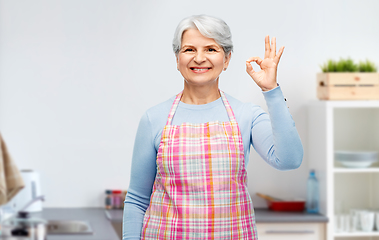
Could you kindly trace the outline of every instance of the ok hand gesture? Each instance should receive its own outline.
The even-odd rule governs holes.
[[[268,34],[265,38],[265,53],[264,60],[258,57],[253,57],[249,58],[246,62],[246,71],[263,91],[267,91],[277,87],[277,82],[276,78],[277,74],[277,67],[282,54],[284,50],[284,46],[280,47],[278,54],[276,54],[276,39],[274,36],[271,41],[271,47],[270,43]],[[256,62],[262,70],[255,72],[251,64],[251,62]]]

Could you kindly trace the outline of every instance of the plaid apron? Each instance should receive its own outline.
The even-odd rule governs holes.
[[[168,117],[167,124],[164,128],[156,160],[157,166],[157,172],[149,206],[145,214],[141,235],[141,239],[187,239],[191,240],[216,239],[258,239],[255,223],[254,211],[251,199],[247,189],[247,174],[245,170],[245,164],[243,143],[240,131],[233,112],[223,92],[219,91],[231,122],[221,122],[217,121],[199,124],[183,123],[179,126],[171,125],[176,110],[181,98],[182,93],[177,94]]]

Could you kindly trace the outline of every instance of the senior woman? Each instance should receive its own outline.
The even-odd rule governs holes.
[[[267,35],[265,39],[265,58],[253,57],[246,61],[247,72],[261,89],[269,110],[269,115],[258,106],[250,103],[243,103],[220,90],[218,85],[221,72],[227,69],[233,48],[230,30],[226,23],[220,19],[204,15],[195,15],[182,20],[177,27],[173,42],[173,49],[176,56],[177,67],[184,79],[184,87],[183,91],[166,101],[147,110],[141,119],[136,136],[132,162],[131,179],[125,201],[123,231],[123,239],[257,239],[253,205],[248,192],[246,167],[248,163],[251,144],[267,163],[279,170],[286,170],[298,168],[302,162],[303,152],[301,141],[276,78],[278,63],[285,47],[281,47],[277,54],[275,38],[270,41]],[[261,68],[259,72],[254,72],[251,62],[256,62]]]

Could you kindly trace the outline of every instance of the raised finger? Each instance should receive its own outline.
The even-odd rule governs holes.
[[[247,60],[246,61],[246,62],[251,63],[253,61],[257,63],[259,66],[261,64],[263,60],[259,57],[252,57]]]
[[[276,55],[274,59],[275,59],[275,63],[278,64],[278,62],[279,62],[281,57],[284,50],[284,46],[282,46],[279,50],[277,55]]]
[[[268,34],[265,38],[265,53],[264,58],[268,58],[270,53],[270,47],[269,36]]]
[[[276,39],[274,36],[271,40],[271,45],[270,58],[274,58],[276,55]]]

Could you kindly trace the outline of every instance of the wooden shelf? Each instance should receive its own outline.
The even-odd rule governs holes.
[[[378,172],[379,174],[379,168],[377,167],[372,167],[370,168],[334,168],[334,172],[337,173],[370,173],[370,172],[374,173]]]
[[[356,232],[348,232],[334,233],[334,236],[337,237],[345,237],[343,238],[352,237],[374,237],[379,236],[379,231],[364,232],[358,231]]]
[[[331,100],[327,100],[329,101],[323,100],[312,100],[314,101],[310,101],[310,105],[319,106],[323,106],[333,108],[378,108],[379,106],[379,100],[359,100],[349,101]]]

